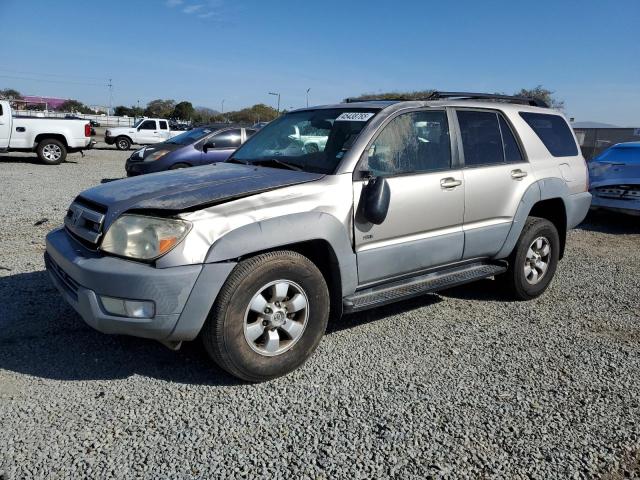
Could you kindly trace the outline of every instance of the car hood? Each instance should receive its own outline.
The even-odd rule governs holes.
[[[592,188],[596,188],[602,186],[624,184],[640,184],[640,163],[635,162],[633,163],[618,162],[596,161],[589,164],[590,184]]]
[[[318,180],[325,175],[319,174],[273,168],[249,166],[225,163],[219,163],[201,167],[173,170],[119,180],[94,187],[81,193],[78,198],[107,208],[104,224],[107,228],[116,218],[126,211],[137,210],[164,211],[175,213],[192,209],[221,203],[275,189]]]

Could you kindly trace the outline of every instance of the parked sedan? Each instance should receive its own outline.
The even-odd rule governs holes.
[[[634,215],[640,215],[640,142],[630,142],[615,145],[606,150],[590,162],[589,167],[593,209],[606,209]]]
[[[254,134],[256,130],[235,125],[222,124],[195,128],[161,143],[145,147],[133,153],[126,162],[125,167],[128,176],[132,176],[168,170],[202,165],[225,161],[247,138]]]

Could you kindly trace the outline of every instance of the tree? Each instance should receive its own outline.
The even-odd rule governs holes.
[[[195,111],[193,106],[190,102],[186,101],[182,101],[176,105],[173,110],[172,117],[178,119],[187,121],[192,119]]]
[[[548,105],[553,108],[560,109],[564,109],[564,101],[554,97],[555,92],[545,88],[541,84],[531,89],[522,89],[514,94],[516,95],[529,97],[539,99],[543,101]]]
[[[58,111],[67,112],[92,113],[94,113],[93,110],[77,100],[69,99],[62,103],[57,109]]]
[[[270,121],[278,117],[278,112],[273,108],[264,104],[257,104],[250,107],[237,111],[226,113],[225,115],[230,121],[240,123],[254,123],[260,121]]]
[[[148,117],[156,117],[167,118],[171,116],[175,107],[176,103],[174,100],[170,99],[165,100],[161,99],[157,99],[149,102],[143,114]]]
[[[213,109],[206,107],[199,106],[194,108],[194,112],[192,118],[193,123],[197,124],[208,123],[214,123],[218,120],[215,120],[216,116],[219,115],[219,112]]]
[[[11,88],[7,88],[7,89],[0,90],[0,99],[13,100],[18,100],[22,98],[22,95],[16,90]]]
[[[134,116],[131,108],[124,106],[120,105],[115,107],[114,110],[113,114],[116,116]]]
[[[381,100],[390,99],[401,99],[405,100],[422,99],[428,97],[435,90],[419,90],[421,91],[401,92],[397,91],[377,93],[367,93],[360,95],[356,97],[349,97],[354,100],[369,99]]]

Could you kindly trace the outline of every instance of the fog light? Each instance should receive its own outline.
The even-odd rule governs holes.
[[[152,318],[155,314],[155,305],[153,301],[149,301],[131,300],[112,297],[100,296],[101,302],[104,309],[109,314],[117,316],[139,318]]]

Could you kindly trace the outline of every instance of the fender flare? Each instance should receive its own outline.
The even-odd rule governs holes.
[[[348,233],[343,224],[336,218],[328,213],[313,211],[287,215],[273,218],[246,225],[233,230],[220,238],[211,246],[206,256],[205,263],[218,263],[237,259],[244,256],[258,252],[314,240],[324,240],[329,244],[335,254],[339,269],[343,296],[353,293],[357,286],[357,262]]]
[[[557,178],[545,178],[532,183],[527,189],[521,199],[512,223],[510,230],[502,247],[495,257],[499,259],[508,257],[513,250],[524,227],[524,225],[534,205],[540,201],[559,198],[563,201],[565,208],[566,216],[570,218],[571,212],[569,198],[570,192],[565,182]],[[571,228],[569,222],[567,217],[567,228]]]

